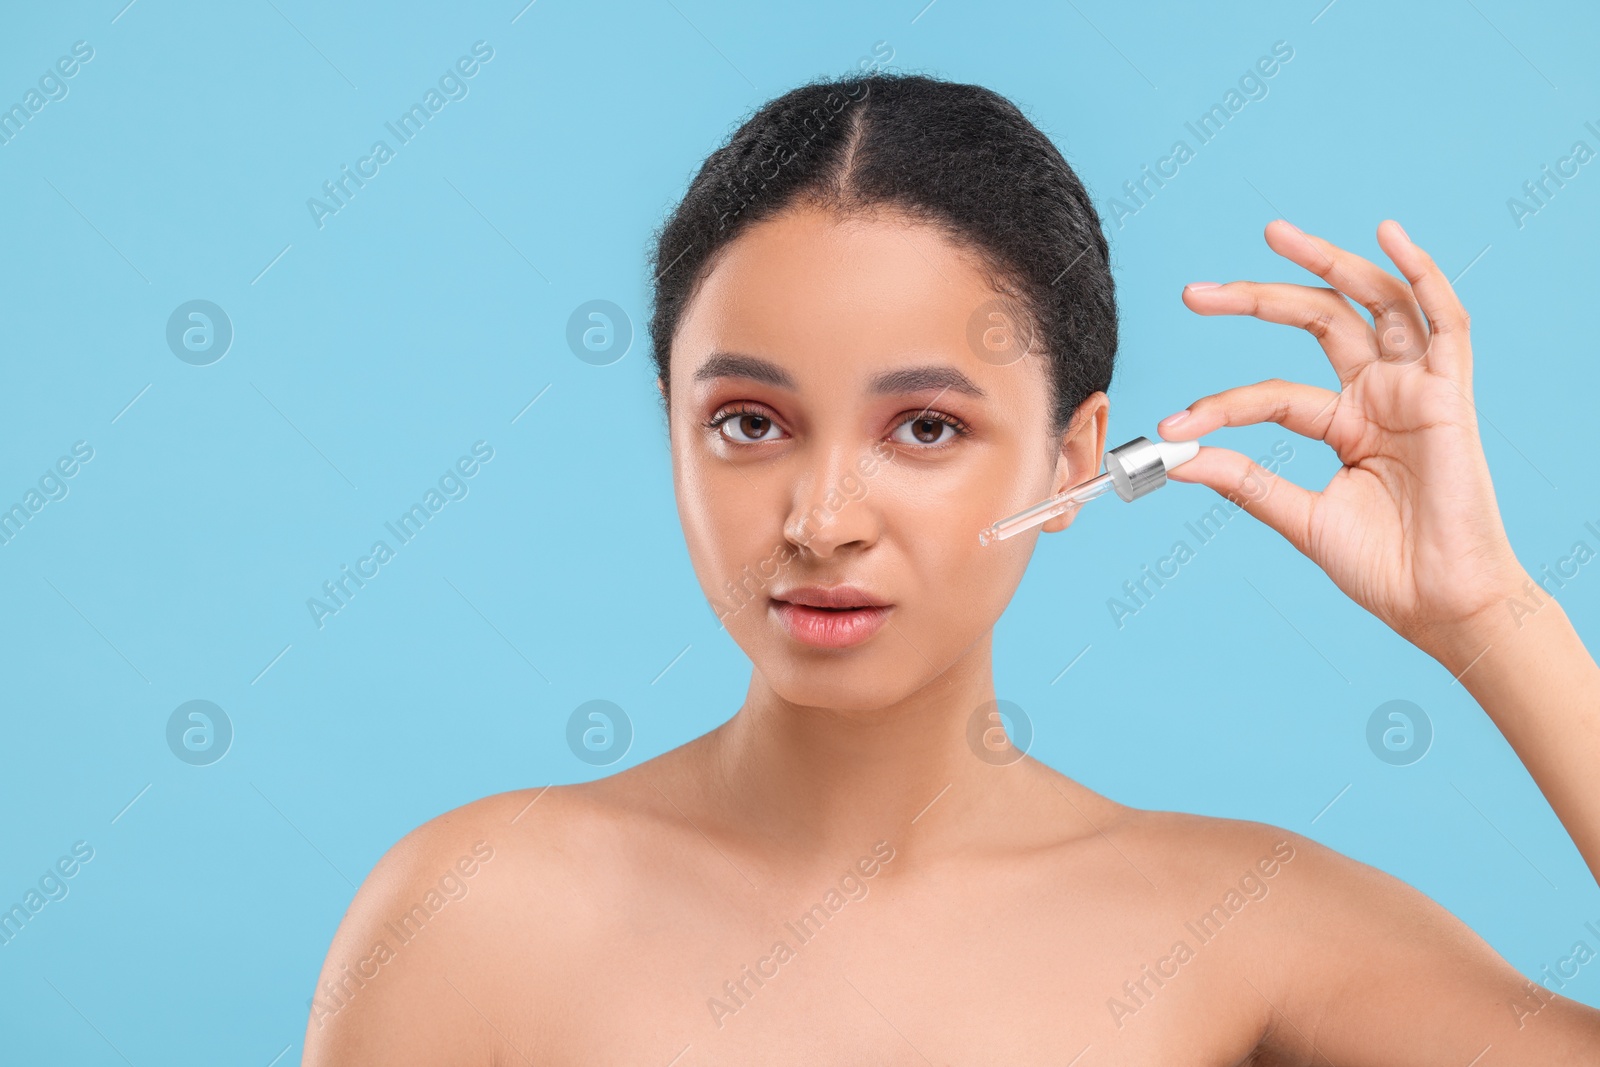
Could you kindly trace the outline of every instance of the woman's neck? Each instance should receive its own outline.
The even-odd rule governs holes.
[[[791,854],[832,854],[915,833],[922,849],[954,850],[971,844],[993,818],[1003,818],[1018,789],[1031,791],[1021,761],[1007,767],[981,757],[971,740],[972,720],[994,712],[991,646],[987,635],[962,658],[893,704],[862,710],[798,705],[779,695],[759,672],[753,672],[747,698],[737,715],[707,736],[707,800],[731,825],[747,827],[751,836]],[[981,724],[987,730],[999,724],[995,720]]]

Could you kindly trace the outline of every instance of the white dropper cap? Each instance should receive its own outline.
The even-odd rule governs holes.
[[[1163,440],[1155,442],[1165,469],[1169,471],[1195,457],[1200,449],[1200,441],[1196,440],[1173,442]]]
[[[1132,501],[1153,491],[1166,483],[1168,471],[1193,458],[1199,452],[1199,441],[1172,442],[1166,441],[1153,442],[1141,436],[1107,452],[1105,458],[1106,471],[1118,496],[1125,501]]]

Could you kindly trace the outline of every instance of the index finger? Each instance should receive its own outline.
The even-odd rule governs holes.
[[[1230,388],[1194,401],[1184,411],[1168,417],[1157,424],[1158,432],[1164,440],[1184,440],[1200,437],[1224,426],[1242,426],[1271,421],[1301,436],[1320,441],[1325,440],[1337,402],[1345,394],[1321,387],[1275,378],[1249,385]]]

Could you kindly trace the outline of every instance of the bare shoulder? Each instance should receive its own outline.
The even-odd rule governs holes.
[[[1295,892],[1284,896],[1300,896],[1302,887],[1311,880],[1304,875],[1305,869],[1329,858],[1343,859],[1305,836],[1265,822],[1161,810],[1131,809],[1119,829],[1151,862],[1159,884],[1163,880],[1175,890],[1208,897],[1223,895],[1234,888],[1248,900],[1263,898],[1279,887],[1293,887]]]
[[[482,1064],[497,1055],[488,1035],[495,1031],[525,1054],[535,1055],[540,1021],[525,1007],[519,1017],[501,1018],[504,989],[517,988],[535,1005],[542,990],[558,1003],[560,967],[606,919],[605,887],[592,876],[608,854],[623,854],[641,829],[631,799],[640,783],[607,779],[597,782],[514,791],[489,796],[441,814],[406,834],[375,865],[348,907],[324,962],[307,1024],[305,1064]],[[494,1016],[496,1027],[484,1027],[483,1019]]]
[[[1069,805],[1085,835],[1102,837],[1124,854],[1127,863],[1141,871],[1162,893],[1192,889],[1201,893],[1218,887],[1218,882],[1231,882],[1252,869],[1258,878],[1276,878],[1302,855],[1322,848],[1305,837],[1267,823],[1129,806],[1115,801],[1042,764],[1037,767],[1037,775]]]
[[[1473,1060],[1493,1047],[1497,1062],[1600,1063],[1600,1012],[1529,981],[1456,915],[1407,882],[1293,831],[1261,822],[1131,809],[1107,831],[1144,864],[1151,879],[1186,901],[1189,929],[1198,940],[1225,938],[1237,947],[1234,980],[1240,995],[1258,999],[1268,1021],[1257,1064],[1316,1061],[1410,1064]]]

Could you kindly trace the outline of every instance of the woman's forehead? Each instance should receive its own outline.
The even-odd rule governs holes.
[[[728,356],[743,355],[781,368],[786,365],[873,382],[893,369],[932,363],[956,364],[967,379],[975,381],[982,369],[967,366],[968,326],[974,311],[994,296],[988,277],[974,259],[932,227],[894,215],[842,220],[819,210],[793,211],[754,226],[728,245],[696,293],[682,319],[673,345],[674,378],[704,377],[728,369]],[[775,374],[757,373],[752,376],[778,386]]]
[[[892,305],[946,302],[989,290],[988,280],[976,257],[939,228],[893,210],[843,217],[822,208],[793,208],[747,229],[720,251],[694,302],[714,289],[724,300],[814,302],[873,308],[892,301]]]

